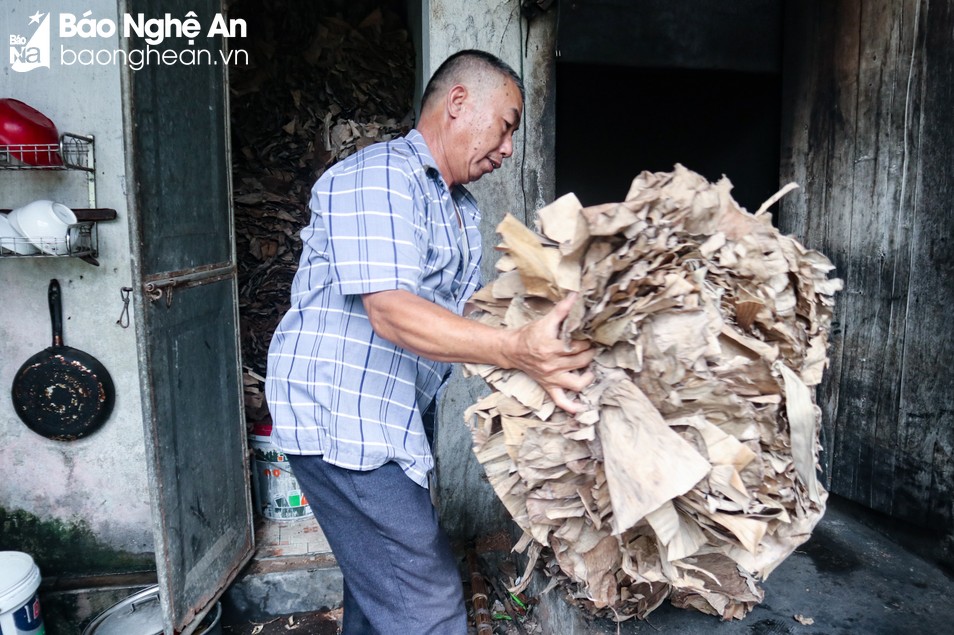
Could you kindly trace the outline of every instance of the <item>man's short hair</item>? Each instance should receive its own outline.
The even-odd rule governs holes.
[[[444,93],[456,84],[464,84],[466,79],[476,71],[496,73],[513,81],[520,91],[521,100],[525,102],[525,88],[522,80],[512,67],[496,56],[485,51],[472,49],[458,51],[449,57],[442,63],[429,80],[422,97],[422,110],[427,108],[431,99],[438,93]]]

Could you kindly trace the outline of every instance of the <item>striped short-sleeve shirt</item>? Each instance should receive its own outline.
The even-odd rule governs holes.
[[[373,331],[361,299],[362,294],[398,289],[406,290],[459,314],[480,283],[480,255],[479,212],[473,197],[460,185],[449,191],[421,134],[413,129],[406,137],[370,146],[333,166],[314,185],[310,198],[311,221],[301,232],[303,251],[291,291],[291,306],[278,326],[269,347],[265,395],[273,419],[272,442],[289,454],[323,455],[332,465],[364,471],[395,461],[412,480],[424,486],[434,463],[420,414],[432,402],[451,365],[426,359],[384,340]]]

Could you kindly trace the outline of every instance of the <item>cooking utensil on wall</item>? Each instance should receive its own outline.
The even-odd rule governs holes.
[[[98,430],[111,414],[115,400],[114,384],[106,368],[94,357],[85,352],[63,344],[61,290],[58,280],[52,279],[47,290],[52,326],[53,341],[50,347],[31,356],[19,369],[14,379],[12,393],[15,411],[30,429],[47,438],[64,441],[74,440],[88,435]]]

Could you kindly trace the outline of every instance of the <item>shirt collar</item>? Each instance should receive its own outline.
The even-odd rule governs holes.
[[[476,209],[477,205],[469,191],[462,185],[458,184],[453,189],[449,189],[446,182],[440,172],[422,134],[416,129],[412,129],[403,137],[411,146],[418,157],[426,172],[430,177],[435,179],[442,185],[445,190],[449,190],[453,199],[459,203],[463,202]]]
[[[422,134],[416,129],[411,129],[405,136],[405,140],[411,145],[425,169],[431,176],[439,180],[446,190],[447,184],[439,170],[428,146]]]

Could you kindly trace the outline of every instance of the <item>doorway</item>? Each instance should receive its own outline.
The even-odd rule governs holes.
[[[620,3],[607,0],[586,0],[563,7],[559,18],[556,105],[556,195],[575,192],[585,206],[622,200],[633,178],[643,170],[669,172],[677,162],[715,182],[725,174],[734,185],[733,197],[751,212],[778,190],[781,128],[781,49],[782,3],[751,0],[730,5],[705,1]]]
[[[234,0],[229,7],[230,17],[243,19],[251,26],[244,42],[250,63],[229,69],[234,223],[237,257],[240,328],[247,432],[257,441],[267,437],[271,422],[264,394],[267,351],[274,330],[290,304],[290,290],[302,248],[299,232],[310,220],[308,204],[311,187],[325,169],[363,147],[404,134],[411,127],[416,63],[412,34],[408,26],[408,8],[405,0]],[[261,466],[252,458],[256,528],[257,558],[295,557],[330,551],[311,514],[289,514],[288,520],[274,520],[276,510],[265,495],[272,493],[255,472]],[[304,507],[304,502],[289,495],[289,506]]]
[[[558,196],[573,191],[585,206],[622,200],[633,178],[642,171],[669,172],[677,162],[714,182],[726,175],[734,185],[733,197],[751,212],[778,190],[780,141],[780,80],[779,75],[685,69],[632,68],[594,64],[557,64],[557,139],[556,184]]]

